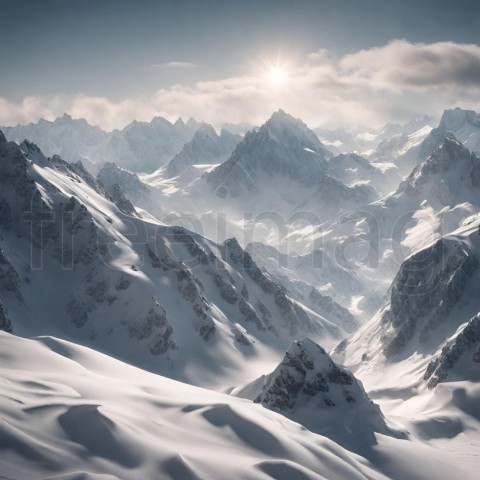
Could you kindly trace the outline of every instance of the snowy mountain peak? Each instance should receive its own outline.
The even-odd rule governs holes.
[[[180,117],[174,122],[174,126],[178,128],[178,127],[182,128],[186,127],[186,125],[182,118]]]
[[[55,120],[55,122],[59,123],[64,122],[68,122],[73,121],[73,119],[70,114],[69,114],[65,112],[61,117],[57,117]]]
[[[470,163],[471,159],[475,156],[457,139],[453,133],[447,132],[445,135],[442,145],[424,162],[420,164],[421,168],[425,170],[434,165],[442,169],[448,169],[457,164],[464,162]]]
[[[195,137],[200,137],[204,136],[205,137],[218,138],[218,135],[212,125],[202,122],[202,123],[197,130],[195,134]]]
[[[440,121],[439,128],[445,131],[449,131],[453,132],[461,128],[466,124],[470,124],[475,127],[480,128],[480,115],[474,111],[470,110],[465,110],[458,107],[454,109],[445,110]]]
[[[351,449],[357,449],[355,437],[361,433],[364,441],[374,442],[373,432],[393,433],[386,424],[379,407],[370,400],[362,385],[348,369],[334,362],[326,351],[310,339],[307,338],[301,341],[295,341],[287,351],[282,361],[272,373],[264,377],[260,393],[253,401],[268,408],[279,411],[286,416],[304,425],[310,430],[332,438],[340,443],[349,445]],[[251,387],[253,391],[260,380],[259,378]]]
[[[442,143],[426,160],[419,164],[405,180],[400,184],[396,195],[406,193],[417,197],[428,195],[429,203],[439,201],[445,204],[453,205],[462,201],[455,202],[454,198],[464,198],[467,194],[466,188],[476,188],[480,183],[480,163],[477,157],[472,153],[451,133],[446,133]]]
[[[117,166],[114,162],[106,162],[98,174],[97,178],[109,193],[110,195],[114,196],[118,191],[117,185],[119,186],[124,194],[130,199],[136,200],[149,194],[149,189],[139,178],[136,174]]]
[[[331,152],[319,141],[314,132],[307,127],[301,120],[295,118],[281,110],[273,114],[271,118],[256,131],[248,132],[227,161],[206,175],[206,180],[217,189],[222,186],[234,197],[246,192],[262,192],[263,176],[271,183],[273,177],[279,176],[291,181],[305,185],[314,185],[324,173],[326,168],[326,159],[332,156]]]
[[[195,130],[199,127],[199,123],[195,118],[191,117],[187,120],[186,125],[189,129],[191,129]]]
[[[475,153],[480,153],[480,115],[472,110],[465,110],[458,108],[449,110],[445,110],[438,127],[433,129],[427,137],[423,141],[420,147],[419,156],[420,159],[425,159],[439,146],[443,143],[446,134],[450,132],[471,151]]]
[[[47,159],[40,149],[35,143],[31,142],[27,139],[20,143],[20,148],[25,154],[29,159],[38,164],[43,165],[47,160]]]
[[[282,361],[272,373],[266,377],[261,392],[254,401],[278,410],[293,409],[302,405],[314,403],[316,408],[334,407],[338,405],[350,404],[367,395],[359,386],[353,375],[346,369],[334,363],[326,351],[310,339],[306,339],[293,342]]]
[[[269,120],[260,128],[259,133],[262,132],[264,134],[268,132],[268,134],[284,145],[290,142],[301,144],[302,147],[321,153],[328,157],[328,150],[325,148],[316,135],[301,119],[298,119],[280,109],[272,114]]]
[[[7,180],[12,181],[17,177],[24,177],[26,171],[30,163],[18,145],[14,142],[7,142],[1,143],[0,141],[0,182],[7,181]]]
[[[271,115],[270,120],[272,121],[283,122],[293,121],[297,120],[291,115],[286,112],[282,109],[280,107],[280,109],[276,111]]]
[[[169,128],[173,126],[173,125],[170,121],[165,118],[161,116],[157,116],[153,117],[150,123],[153,125],[151,126],[160,127],[164,126]]]
[[[192,178],[199,175],[192,166],[202,164],[216,164],[221,163],[228,159],[238,142],[241,138],[225,131],[219,136],[212,125],[205,123],[201,123],[192,140],[186,143],[183,147],[167,165],[166,172],[169,178],[175,177],[181,174],[188,173],[184,177]]]

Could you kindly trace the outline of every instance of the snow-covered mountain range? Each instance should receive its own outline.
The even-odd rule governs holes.
[[[95,172],[106,162],[114,162],[135,172],[150,172],[165,164],[179,151],[186,142],[192,139],[200,124],[195,119],[190,119],[185,123],[180,117],[174,124],[162,117],[154,117],[151,122],[133,122],[121,130],[107,132],[89,124],[84,119],[74,119],[66,114],[51,122],[43,119],[34,124],[20,125],[13,127],[0,127],[8,139],[21,143],[25,138],[40,146],[47,156],[52,156],[56,154],[70,162],[74,162],[80,160]]]
[[[233,381],[226,372],[246,358],[262,360],[262,348],[283,348],[293,335],[312,335],[326,342],[341,338],[345,332],[344,327],[291,298],[284,287],[259,268],[234,238],[217,244],[180,227],[172,227],[141,217],[128,200],[119,202],[127,183],[133,189],[142,185],[136,176],[116,169],[113,165],[104,167],[98,180],[88,174],[80,175],[77,168],[57,157],[47,158],[33,144],[27,152],[13,142],[4,141],[0,146],[1,167],[2,255],[4,286],[10,293],[2,299],[5,321],[15,333],[30,335],[59,334],[126,359],[125,341],[128,345],[128,358],[131,362],[197,384],[222,383],[219,366],[225,371],[224,381]],[[195,372],[199,364],[204,371],[200,379]],[[35,315],[41,310],[44,321],[38,322]]]
[[[275,479],[476,479],[480,434],[480,305],[477,294],[480,271],[480,120],[476,112],[458,109],[446,110],[438,125],[429,117],[368,132],[312,130],[304,122],[279,109],[261,126],[245,132],[242,125],[217,132],[213,126],[192,120],[135,122],[120,131],[106,132],[68,116],[0,131],[0,477],[20,479],[225,478],[225,458],[231,466],[230,478]]]

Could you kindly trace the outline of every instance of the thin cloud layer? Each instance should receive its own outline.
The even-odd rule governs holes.
[[[65,112],[108,130],[122,127],[134,120],[149,120],[157,114],[173,120],[180,116],[187,118],[191,116],[213,123],[234,122],[260,123],[280,107],[304,119],[312,126],[320,125],[335,128],[339,126],[376,125],[390,121],[402,121],[423,113],[440,114],[442,109],[456,106],[475,107],[480,99],[480,46],[475,44],[461,44],[446,42],[429,44],[411,43],[405,40],[395,40],[383,46],[354,52],[337,59],[330,57],[328,51],[320,50],[309,55],[301,62],[289,63],[285,83],[272,86],[265,71],[245,76],[198,82],[192,86],[178,84],[158,91],[149,99],[130,99],[114,102],[105,97],[92,97],[80,94],[73,97],[59,96],[51,98],[27,97],[17,104],[0,97],[0,124],[9,125],[34,121],[41,117],[51,119]],[[170,62],[162,65],[167,68],[190,68],[194,65],[181,62]]]
[[[198,67],[198,64],[182,61],[171,61],[169,62],[156,64],[152,64],[151,66],[156,68],[171,69],[187,69],[194,68]]]

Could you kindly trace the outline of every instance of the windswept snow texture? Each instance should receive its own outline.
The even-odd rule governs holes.
[[[53,479],[107,479],[112,480],[161,479],[184,480],[188,479],[223,480],[227,477],[244,479],[377,480],[410,478],[447,480],[453,478],[475,479],[462,465],[454,466],[455,455],[438,451],[418,440],[400,440],[381,435],[372,462],[352,453],[329,439],[311,432],[280,415],[252,402],[184,384],[145,372],[83,347],[50,337],[26,340],[0,332],[0,469],[2,477],[14,480]],[[402,461],[407,455],[410,461]]]

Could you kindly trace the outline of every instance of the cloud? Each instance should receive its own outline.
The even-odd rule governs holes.
[[[411,43],[404,40],[396,40],[384,46],[361,51],[348,55],[340,60],[341,76],[350,76],[352,81],[367,82],[371,88],[384,89],[393,91],[416,90],[425,90],[433,87],[450,88],[480,88],[480,46],[473,44],[458,44],[451,42],[440,42],[431,44]]]
[[[151,66],[156,68],[173,69],[186,69],[195,68],[199,66],[199,65],[194,63],[181,61],[171,61],[169,62],[157,64],[152,64]]]
[[[179,84],[160,89],[150,98],[130,98],[116,102],[104,97],[93,97],[80,94],[70,97],[60,95],[55,97],[26,97],[22,102],[16,103],[0,98],[0,125],[30,122],[42,117],[49,119],[67,112],[75,118],[84,118],[91,123],[106,129],[120,128],[134,120],[149,120],[157,114],[174,121],[178,116],[191,117],[217,124],[225,122],[236,123],[242,122],[261,123],[280,107],[303,119],[311,126],[319,125],[331,128],[342,126],[371,126],[389,122],[404,121],[425,113],[439,115],[444,109],[456,106],[469,107],[476,106],[480,100],[480,45],[443,42],[427,44],[396,40],[383,46],[357,51],[335,59],[325,50],[313,52],[300,61],[289,64],[287,81],[282,85],[275,86],[268,82],[267,71],[257,71],[249,75],[199,82],[192,85]],[[190,68],[186,62],[171,62],[161,65],[165,68]]]

